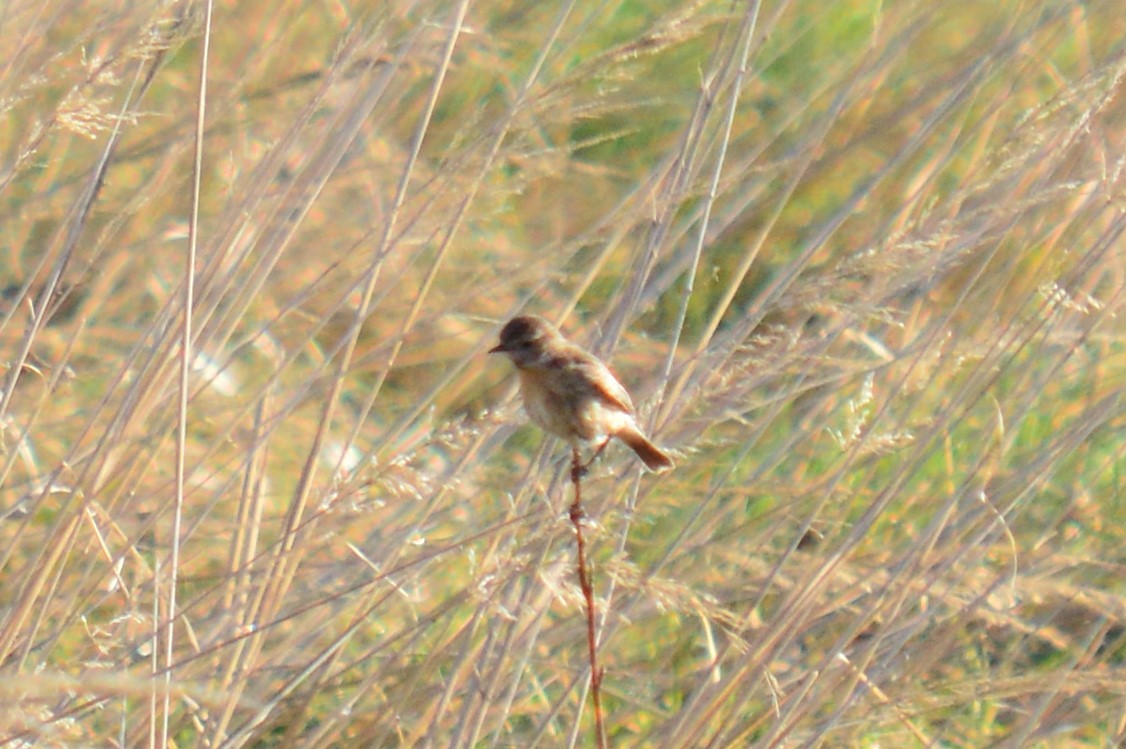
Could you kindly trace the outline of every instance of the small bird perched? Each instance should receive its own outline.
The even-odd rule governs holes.
[[[517,368],[525,408],[532,422],[549,432],[565,439],[576,449],[580,443],[600,443],[595,452],[596,457],[612,437],[617,437],[633,450],[651,471],[660,472],[673,467],[673,460],[645,436],[637,423],[629,394],[605,364],[583,348],[567,340],[554,325],[539,316],[518,316],[509,321],[501,331],[498,344],[489,353],[505,353]]]

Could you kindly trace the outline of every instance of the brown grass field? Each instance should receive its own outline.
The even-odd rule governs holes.
[[[585,619],[577,575],[566,445],[526,424],[509,362],[485,355],[508,317],[540,313],[607,359],[635,396],[643,424],[678,459],[675,471],[655,477],[613,445],[583,482],[607,745],[617,747],[1106,747],[1126,743],[1126,23],[1119,1],[689,0],[223,3],[13,0],[0,5],[0,436],[0,747],[572,747],[595,743]]]

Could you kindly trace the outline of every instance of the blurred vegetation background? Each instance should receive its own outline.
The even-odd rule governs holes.
[[[15,746],[569,746],[590,744],[589,665],[567,508],[566,448],[524,423],[508,363],[485,355],[503,321],[524,310],[547,316],[614,364],[658,442],[677,454],[677,470],[656,478],[614,446],[586,480],[607,726],[611,746],[1113,746],[1126,739],[1126,496],[1126,365],[1124,212],[1126,17],[1112,0],[647,2],[234,2],[205,4],[11,0],[0,8],[0,229],[3,465],[0,492],[0,744]],[[192,277],[191,348],[183,347],[187,277]],[[198,215],[193,214],[196,145],[200,147]]]

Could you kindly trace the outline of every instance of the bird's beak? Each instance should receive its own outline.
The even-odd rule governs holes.
[[[503,344],[499,344],[488,350],[488,354],[497,353],[503,353],[508,350]]]

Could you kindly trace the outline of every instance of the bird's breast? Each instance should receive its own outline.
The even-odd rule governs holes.
[[[574,383],[556,382],[561,376],[565,381],[567,373],[532,369],[520,370],[521,388],[525,409],[530,419],[544,430],[561,437],[573,443],[595,441],[628,428],[636,428],[633,417],[628,413],[598,398],[592,388],[578,386]]]

